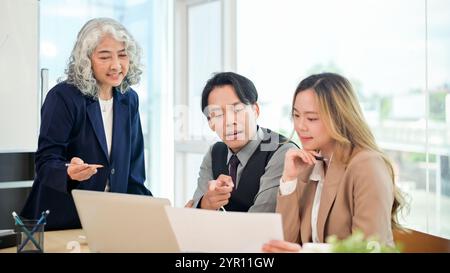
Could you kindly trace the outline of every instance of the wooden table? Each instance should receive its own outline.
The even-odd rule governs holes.
[[[54,231],[44,232],[44,253],[86,253],[90,252],[87,243],[85,235],[82,229],[76,229],[72,230]],[[16,253],[18,248],[12,247],[10,248],[0,249],[0,253]]]

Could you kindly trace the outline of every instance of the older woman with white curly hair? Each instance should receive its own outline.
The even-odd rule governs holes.
[[[49,209],[51,213],[47,218],[47,230],[73,228],[80,227],[80,223],[71,194],[71,190],[77,189],[151,195],[150,191],[144,186],[145,176],[144,149],[143,138],[138,107],[138,95],[130,86],[139,83],[141,74],[141,49],[130,33],[117,21],[107,18],[96,18],[87,22],[80,31],[70,57],[68,66],[66,70],[67,78],[59,83],[49,91],[41,110],[41,127],[35,159],[36,173],[32,191],[21,214],[28,219],[38,218],[42,211]]]

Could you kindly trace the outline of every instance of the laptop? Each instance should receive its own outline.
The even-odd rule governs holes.
[[[105,192],[78,190],[73,190],[72,193],[80,220],[84,231],[87,237],[87,241],[91,252],[180,252],[176,237],[172,229],[168,218],[165,211],[165,207],[170,205],[170,200],[163,198],[157,198],[146,196]]]

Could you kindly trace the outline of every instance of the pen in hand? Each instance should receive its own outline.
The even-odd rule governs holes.
[[[63,162],[67,169],[66,170],[69,178],[74,181],[79,181],[79,182],[88,180],[94,175],[97,173],[99,168],[103,168],[103,165],[97,164],[89,164],[80,158],[78,157],[74,157],[69,161],[71,162]]]
[[[94,164],[86,164],[87,166],[97,168],[102,168],[103,166],[104,165]],[[66,167],[75,166],[79,166],[84,164],[82,164],[66,163],[65,165]]]
[[[318,156],[314,155],[314,158],[319,161],[325,161],[326,162],[330,160],[326,158],[325,158],[322,156]]]

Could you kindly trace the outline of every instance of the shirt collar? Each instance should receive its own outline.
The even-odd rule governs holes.
[[[318,160],[315,165],[310,176],[310,180],[315,181],[319,181],[323,180],[325,175],[324,170],[324,165],[323,167],[324,162]]]
[[[317,160],[315,165],[310,176],[310,180],[315,181],[321,181],[325,178],[325,174],[324,167],[325,162],[321,160]],[[320,151],[319,154],[320,155],[321,155]]]
[[[240,162],[240,166],[245,166],[252,155],[258,147],[264,137],[264,133],[262,129],[258,126],[256,133],[256,139],[251,139],[236,155]],[[234,154],[232,150],[228,147],[227,164],[228,166],[228,164],[232,155]]]

